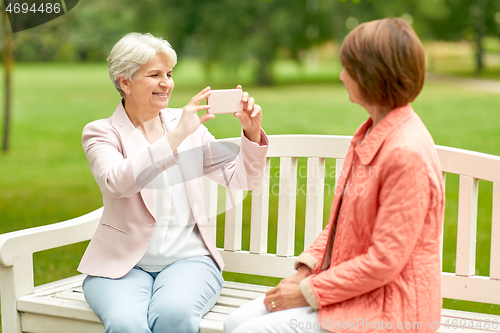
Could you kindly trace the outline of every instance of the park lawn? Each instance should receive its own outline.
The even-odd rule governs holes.
[[[6,154],[0,155],[0,233],[57,222],[84,214],[102,205],[101,194],[88,168],[88,163],[81,148],[80,135],[85,124],[93,120],[110,116],[120,99],[109,80],[105,64],[45,64],[16,64],[14,75],[11,150]],[[324,134],[351,135],[368,116],[365,110],[349,102],[347,93],[335,74],[329,82],[323,77],[308,76],[299,70],[297,76],[289,77],[273,88],[244,86],[263,108],[263,127],[268,134]],[[413,105],[438,144],[500,155],[500,96],[429,82]],[[35,254],[35,281],[37,285],[76,274],[76,268],[87,243],[79,244]],[[237,82],[230,79],[212,79],[202,76],[200,66],[192,61],[178,64],[174,74],[176,85],[170,106],[181,107],[208,83],[214,88],[232,88]],[[491,183],[481,181],[480,186],[477,255],[477,274],[489,275],[489,231],[491,227]],[[458,197],[458,177],[450,174],[447,178],[448,202],[446,207],[444,269],[453,272],[456,243],[446,240],[456,238],[456,220]],[[206,125],[217,138],[240,136],[240,129],[237,119],[229,115],[220,115]],[[444,307],[500,314],[500,306],[450,300],[445,300]],[[303,247],[303,229],[304,207],[303,199],[297,205],[297,255]],[[276,284],[276,279],[226,273],[225,278],[243,281]],[[269,235],[275,235],[277,216],[271,212]],[[248,250],[249,221],[245,220],[243,246]],[[325,199],[324,222],[328,217],[332,195],[327,195]],[[326,183],[333,185],[334,173],[329,173]],[[270,208],[277,207],[277,197],[271,197]],[[244,211],[248,211],[250,195],[245,201]],[[218,230],[218,243],[222,238],[223,230]],[[275,249],[275,244],[269,243],[269,249]],[[332,165],[330,160],[326,170],[331,170]],[[299,187],[306,180],[299,178]],[[272,175],[277,168],[274,160]]]

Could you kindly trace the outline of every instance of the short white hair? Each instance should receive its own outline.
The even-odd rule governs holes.
[[[168,42],[162,38],[156,37],[149,33],[144,34],[138,33],[129,33],[121,38],[113,47],[107,59],[110,78],[120,95],[124,97],[124,93],[121,88],[118,79],[121,76],[129,80],[133,80],[135,74],[138,69],[152,59],[157,53],[161,53],[167,55],[169,62],[168,66],[174,67],[177,61],[177,57],[176,53]]]

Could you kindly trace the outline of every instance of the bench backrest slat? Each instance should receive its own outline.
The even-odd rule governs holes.
[[[491,242],[490,266],[490,278],[493,279],[500,280],[500,183],[493,183],[492,214]]]
[[[242,232],[242,211],[243,191],[234,190],[226,189],[226,195],[225,226],[224,249],[231,251],[236,251],[241,250]]]
[[[257,189],[252,192],[251,222],[250,231],[250,253],[259,254],[267,253],[268,228],[269,202],[270,171],[270,158],[266,158],[266,164],[264,168],[263,176]]]
[[[217,198],[218,184],[206,177],[202,180],[204,181],[204,191],[205,211],[207,215],[210,224],[213,229],[215,236],[216,228],[216,221],[218,213],[217,210]]]
[[[279,256],[288,257],[294,255],[295,233],[296,198],[297,178],[297,157],[291,157],[285,156],[280,158],[279,187],[278,221],[277,232],[277,241],[276,254]]]
[[[443,270],[443,264],[444,246],[444,237],[441,237],[440,242],[440,257],[441,261],[440,263],[441,269],[442,272]],[[444,191],[446,191],[446,172],[443,171],[442,174],[444,185]],[[443,209],[443,217],[441,223],[441,230],[444,231],[444,222],[445,212]]]
[[[307,160],[307,180],[306,195],[305,218],[305,230],[304,249],[307,249],[314,241],[323,228],[324,191],[325,177],[325,158],[312,157]]]
[[[475,260],[476,254],[477,213],[478,197],[478,179],[468,176],[460,175],[459,194],[458,219],[457,228],[457,240],[456,263],[456,275],[463,276],[471,276],[475,275],[476,264]]]

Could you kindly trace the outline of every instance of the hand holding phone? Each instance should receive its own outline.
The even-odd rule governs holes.
[[[243,111],[243,107],[242,96],[243,93],[241,89],[223,89],[221,90],[211,90],[210,95],[207,99],[207,104],[211,106],[207,111],[207,113],[213,114],[234,113]]]

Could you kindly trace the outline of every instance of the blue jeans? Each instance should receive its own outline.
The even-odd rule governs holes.
[[[150,273],[136,267],[120,279],[112,279],[89,276],[83,282],[83,289],[85,298],[96,315],[103,322],[106,333],[168,333],[198,332],[202,316],[208,312],[215,304],[220,294],[223,283],[222,275],[218,267],[213,260],[207,257],[194,257],[173,263],[158,273]]]

